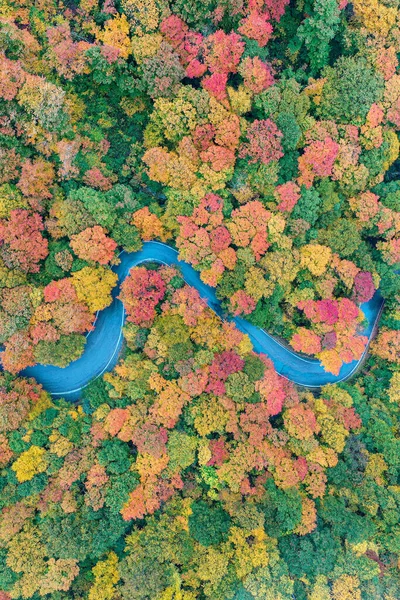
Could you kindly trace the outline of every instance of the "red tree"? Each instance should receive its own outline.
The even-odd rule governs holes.
[[[257,57],[252,58],[246,57],[242,62],[239,69],[240,74],[243,76],[245,86],[254,93],[257,94],[274,84],[274,78],[272,68],[268,64],[263,62]]]
[[[255,120],[248,128],[246,134],[248,142],[241,147],[240,154],[242,158],[249,156],[251,164],[258,161],[268,165],[271,161],[278,160],[283,156],[283,153],[280,139],[283,134],[272,120],[267,119],[265,120]]]
[[[277,207],[281,212],[291,212],[298,201],[300,197],[300,188],[293,182],[287,182],[287,183],[277,186],[275,190],[280,201]]]
[[[13,100],[17,94],[24,81],[25,75],[20,62],[7,59],[2,52],[0,55],[0,97],[7,101]]]
[[[355,276],[354,283],[354,287],[352,299],[357,303],[363,303],[369,301],[375,293],[375,288],[372,276],[370,272],[360,272]]]
[[[87,171],[86,172],[83,178],[83,180],[88,186],[96,188],[105,191],[110,190],[112,186],[111,180],[104,175],[99,168],[95,167]]]
[[[32,162],[31,160],[27,159],[23,164],[20,179],[17,185],[23,194],[28,197],[31,205],[35,210],[42,210],[42,203],[43,199],[47,199],[53,197],[50,188],[54,181],[55,173],[52,164],[39,158]]]
[[[82,259],[97,262],[103,265],[108,263],[112,260],[117,244],[113,239],[107,236],[104,229],[100,226],[96,225],[96,226],[88,228],[78,234],[72,236],[70,244],[75,253]]]
[[[299,185],[303,184],[309,189],[312,185],[315,177],[326,177],[331,175],[334,163],[338,155],[339,149],[339,144],[327,136],[324,141],[314,141],[305,149],[304,153],[298,160],[300,175],[298,179]]]
[[[257,41],[260,47],[264,47],[272,36],[273,28],[269,21],[269,17],[268,13],[261,13],[257,11],[251,11],[249,16],[242,21],[238,31],[249,38]]]
[[[0,220],[0,249],[1,255],[6,265],[10,268],[18,268],[26,272],[35,273],[39,271],[39,262],[48,256],[48,243],[41,233],[44,229],[42,220],[39,214],[35,213],[32,216],[28,211],[21,209],[11,210],[9,221],[4,219]]]
[[[160,300],[164,297],[166,286],[164,281],[158,272],[148,270],[144,267],[137,267],[131,270],[130,275],[126,278],[121,286],[121,293],[119,298],[123,303],[128,316],[127,320],[132,322],[142,327],[146,327],[150,326],[156,314],[155,308]]]
[[[227,74],[236,72],[242,55],[244,51],[245,45],[240,36],[234,32],[227,34],[223,30],[218,30],[207,38],[204,43],[205,49],[205,57],[209,70],[213,73],[223,73]]]

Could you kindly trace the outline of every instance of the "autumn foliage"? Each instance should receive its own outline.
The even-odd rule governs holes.
[[[1,244],[0,251],[5,264],[11,269],[19,269],[24,272],[29,272],[34,273],[39,271],[40,267],[40,261],[46,258],[48,254],[48,243],[42,234],[44,228],[41,216],[37,212],[31,215],[28,211],[20,209],[15,209],[10,212],[9,220],[4,219],[0,220],[0,240]]]
[[[149,271],[144,267],[139,267],[133,270],[132,275],[125,280],[122,285],[120,298],[124,305],[127,315],[127,320],[132,322],[142,327],[151,325],[155,315],[155,307],[164,296],[165,288],[165,284],[158,272],[153,271]]]
[[[89,598],[114,596],[118,590],[136,590],[132,572],[138,577],[148,554],[157,556],[160,539],[170,551],[179,552],[184,538],[197,552],[169,561],[168,568],[182,579],[181,589],[195,597],[197,586],[203,582],[203,556],[214,562],[230,543],[236,566],[232,585],[250,585],[270,550],[282,544],[281,565],[289,567],[290,546],[285,542],[292,539],[305,561],[309,540],[317,540],[326,527],[337,545],[337,539],[360,539],[369,535],[362,523],[353,532],[337,531],[332,511],[336,505],[353,522],[356,513],[341,506],[341,492],[353,490],[351,482],[343,482],[338,490],[335,480],[346,467],[354,449],[363,448],[357,486],[376,481],[383,494],[382,478],[387,466],[382,454],[363,447],[363,424],[353,405],[352,388],[327,385],[318,397],[297,387],[277,375],[269,358],[254,353],[247,337],[229,323],[220,321],[192,287],[185,285],[178,271],[167,266],[154,270],[141,266],[132,269],[123,292],[129,319],[125,329],[128,351],[111,373],[85,393],[91,412],[53,401],[40,387],[25,379],[0,379],[0,458],[5,469],[32,495],[36,481],[43,481],[36,510],[41,518],[39,527],[30,503],[12,502],[7,483],[0,530],[11,571],[17,570],[16,551],[24,558],[31,552],[30,532],[36,529],[35,548],[42,551],[41,563],[26,561],[22,578],[6,588],[13,593],[22,584],[25,590],[46,589],[47,575],[63,558],[65,546],[76,557],[62,567],[63,579],[52,579],[53,588],[79,584],[78,573],[86,560],[92,569]],[[357,315],[350,305],[333,307],[326,304],[307,304],[302,309],[322,324],[335,324],[341,312],[348,321]],[[72,536],[60,546],[52,531],[70,530],[78,518],[93,549],[79,549]],[[342,574],[326,572],[338,593],[362,585],[343,569]],[[64,284],[45,288],[46,301],[53,303],[73,292]],[[18,447],[12,440],[28,424],[37,434]],[[55,414],[59,429],[46,430],[46,415]],[[358,549],[372,571],[377,557]],[[71,423],[86,435],[77,438],[65,428]],[[114,527],[98,528],[95,514]],[[285,584],[293,591],[298,567]],[[222,585],[225,570],[215,572],[214,581]],[[147,585],[158,585],[159,579],[147,575]],[[164,587],[174,583],[167,570]],[[256,525],[251,522],[261,512],[265,517]],[[339,546],[324,551],[340,556]],[[151,314],[139,311],[146,304],[151,307]],[[182,566],[190,566],[191,576],[187,578]],[[125,551],[114,550],[117,538]],[[57,468],[52,467],[53,455],[58,457]],[[51,544],[44,554],[44,540]],[[307,584],[313,591],[317,584]]]
[[[85,598],[92,600],[393,600],[399,597],[399,342],[400,186],[399,181],[400,71],[399,6],[395,0],[134,0],[5,2],[0,7],[0,354],[0,575],[0,600]],[[116,295],[125,307],[124,339],[116,368],[87,385],[77,406],[51,397],[34,380],[21,377],[21,371],[38,363],[65,367],[81,356],[98,312],[110,305]],[[306,361],[317,359],[327,372],[340,376],[344,363],[354,379],[313,390],[297,387],[276,373],[268,357],[253,352],[249,339],[233,326],[233,316],[266,331]],[[200,281],[214,287],[223,320],[211,311],[175,268],[146,264],[132,270],[117,291],[120,252],[138,252],[147,241],[166,242],[199,272]],[[375,328],[366,326],[371,310],[382,312]]]
[[[80,258],[90,261],[96,262],[103,265],[109,263],[112,259],[117,245],[115,241],[107,236],[103,228],[99,226],[95,226],[92,228],[88,228],[78,234],[71,236],[71,247]]]

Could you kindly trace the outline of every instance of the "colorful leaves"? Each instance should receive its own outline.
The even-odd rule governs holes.
[[[87,68],[87,60],[85,55],[85,51],[90,48],[91,44],[83,40],[73,41],[69,24],[63,23],[57,26],[49,28],[46,33],[50,44],[52,61],[59,75],[64,77],[69,80],[73,79],[75,75],[83,73]]]
[[[231,245],[232,238],[227,228],[221,225],[223,218],[222,208],[223,208],[222,198],[214,194],[207,194],[200,202],[198,206],[194,209],[191,217],[179,216],[178,220],[180,227],[180,234],[177,239],[177,243],[180,250],[180,257],[202,270],[202,279],[210,285],[216,286],[225,268],[233,269],[236,262],[236,254]]]
[[[293,209],[300,197],[300,188],[293,182],[289,182],[276,187],[276,193],[280,201],[277,207],[279,211],[284,212],[289,212]]]
[[[248,57],[240,63],[239,71],[243,77],[245,87],[255,94],[258,94],[269,87],[274,84],[274,78],[272,69],[268,64],[263,62],[257,57],[252,58]]]
[[[23,482],[31,480],[36,474],[46,471],[47,464],[44,458],[45,453],[45,449],[32,445],[29,449],[22,453],[14,463],[13,462],[12,468],[15,472],[17,478],[19,482]]]
[[[240,152],[240,157],[249,157],[249,162],[252,163],[259,161],[263,164],[267,165],[272,161],[278,161],[283,155],[281,140],[283,135],[274,122],[270,119],[264,120],[256,120],[248,126],[246,133],[247,142],[242,145]]]
[[[321,350],[321,340],[319,336],[315,333],[303,327],[297,328],[297,333],[293,335],[293,336],[290,342],[293,348],[298,352],[302,352],[308,354],[318,354]]]
[[[333,166],[339,152],[339,144],[327,136],[324,141],[315,141],[305,148],[303,155],[298,160],[300,175],[298,179],[298,184],[303,185],[307,188],[311,187],[315,177],[325,177],[332,174]]]
[[[110,552],[105,559],[96,563],[92,570],[94,576],[94,580],[88,594],[88,600],[111,600],[115,593],[115,584],[117,584],[120,578],[118,567],[118,558],[115,552]]]
[[[37,273],[40,268],[39,262],[48,256],[48,243],[41,233],[44,229],[42,219],[38,213],[31,214],[27,211],[22,209],[15,209],[10,212],[10,216],[8,220],[0,220],[0,242],[4,243],[0,248],[0,252],[4,261],[11,268],[18,268],[25,272]]]
[[[252,201],[239,208],[234,210],[231,215],[232,219],[228,224],[228,228],[232,236],[233,241],[236,246],[245,248],[250,246],[257,260],[265,253],[269,246],[267,229],[267,225],[271,215],[259,201]]]
[[[71,236],[71,240],[70,244],[75,253],[81,258],[88,261],[98,262],[99,264],[104,265],[110,262],[114,256],[114,252],[117,246],[116,242],[111,238],[107,236],[104,228],[95,225],[94,227],[85,229],[78,234]]]
[[[165,230],[161,221],[155,214],[151,213],[147,207],[145,207],[133,213],[132,222],[139,230],[143,239],[147,241],[155,238],[159,238],[164,241],[169,237],[168,233]]]
[[[99,189],[105,191],[112,189],[112,183],[110,179],[106,177],[98,167],[90,169],[85,173],[83,180],[85,184],[91,187]]]
[[[30,412],[36,405],[40,404],[41,394],[44,394],[40,385],[33,383],[33,380],[19,379],[12,383],[7,381],[3,374],[0,378],[0,433],[5,433],[17,429],[28,416]],[[44,397],[48,398],[47,393]]]
[[[227,74],[236,72],[240,61],[241,56],[244,50],[244,43],[239,35],[233,32],[228,34],[221,30],[219,30],[208,37],[205,41],[205,59],[209,69],[212,73]]]
[[[349,201],[351,208],[355,211],[357,216],[360,221],[366,223],[371,221],[377,214],[379,210],[379,204],[378,200],[379,198],[377,195],[367,191],[361,194],[355,198],[351,198]]]
[[[9,101],[15,98],[24,80],[25,74],[20,63],[16,61],[9,60],[2,52],[0,55],[0,97]]]
[[[248,294],[246,294],[243,290],[239,290],[233,294],[230,299],[230,306],[233,314],[237,316],[240,315],[247,315],[254,311],[256,304],[255,300]]]
[[[369,301],[373,296],[375,292],[375,287],[372,275],[370,272],[359,272],[354,279],[354,283],[353,300],[359,304]]]
[[[330,262],[332,254],[331,250],[329,247],[318,244],[307,244],[302,247],[300,252],[301,254],[301,263],[302,267],[306,267],[314,276],[321,276],[326,270]]]
[[[121,293],[119,297],[123,303],[128,316],[127,320],[141,326],[149,326],[153,321],[156,314],[155,309],[157,305],[164,296],[166,288],[165,283],[157,271],[149,271],[144,267],[137,267],[131,270],[129,277],[126,278],[121,286]]]
[[[306,598],[310,600],[400,597],[397,579],[398,546],[394,530],[399,503],[396,429],[399,391],[398,284],[392,268],[400,261],[397,127],[400,123],[400,89],[396,1],[316,0],[289,4],[289,0],[112,0],[33,4],[7,2],[0,27],[0,334],[4,372],[0,377],[0,509],[1,599],[74,596],[96,600],[126,599],[191,600],[201,598]],[[222,321],[172,267],[134,269],[120,288],[127,315],[123,355],[114,370],[85,387],[82,407],[49,398],[37,384],[11,375],[38,361],[62,366],[80,355],[97,311],[110,304],[117,278],[111,267],[117,246],[134,253],[143,240],[167,240],[199,271],[202,282],[214,286],[224,309],[292,344],[293,350],[314,356],[332,373],[364,355],[367,339],[359,333],[364,319],[358,305],[368,301],[380,283],[385,301],[381,327],[353,382],[323,387],[318,394],[301,390],[276,373],[269,358],[254,353],[249,339],[230,320]]]
[[[125,15],[119,15],[107,21],[104,30],[99,36],[105,45],[118,49],[120,57],[127,59],[131,51],[130,46],[130,40],[128,35],[129,31],[129,25]]]
[[[100,266],[98,267],[85,267],[79,271],[72,273],[72,283],[74,286],[79,300],[86,304],[92,313],[101,310],[110,304],[112,300],[111,296],[111,292],[117,281],[117,275],[109,269]]]
[[[242,21],[238,30],[244,35],[249,38],[257,41],[260,47],[264,47],[268,42],[271,37],[273,31],[273,27],[269,22],[269,13],[261,13],[254,10]]]
[[[356,304],[347,298],[342,298],[338,300],[323,300],[315,301],[309,300],[300,302],[298,306],[311,322],[311,330],[302,327],[298,328],[296,333],[291,340],[291,344],[295,349],[305,352],[307,347],[319,358],[327,371],[338,374],[343,362],[348,363],[361,358],[368,340],[365,336],[358,335],[358,326],[361,319],[360,311]]]
[[[304,440],[309,438],[316,433],[318,433],[320,429],[317,423],[315,415],[311,407],[309,407],[304,404],[300,403],[285,411],[284,416],[285,426],[289,434],[295,438]]]
[[[397,331],[384,328],[378,333],[378,335],[371,345],[371,352],[375,355],[391,362],[398,362],[400,354],[400,331]]]

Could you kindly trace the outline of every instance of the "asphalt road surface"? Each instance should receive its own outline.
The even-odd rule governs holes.
[[[151,261],[169,265],[178,265],[186,282],[197,289],[210,307],[221,316],[221,308],[214,289],[202,282],[198,273],[188,264],[179,260],[177,251],[165,244],[157,242],[145,242],[142,250],[132,253],[123,252],[120,256],[121,263],[113,269],[118,274],[118,284],[113,291],[113,303],[98,314],[94,330],[89,333],[83,356],[65,368],[51,366],[39,365],[25,369],[20,375],[36,378],[53,396],[74,400],[78,399],[81,391],[91,380],[100,376],[107,371],[111,371],[117,363],[123,339],[122,328],[125,318],[124,307],[117,297],[120,285],[128,274],[131,268],[144,262]],[[255,351],[266,354],[273,362],[278,373],[297,384],[313,388],[345,380],[353,374],[361,361],[356,361],[343,365],[338,376],[326,372],[319,361],[303,357],[282,345],[269,334],[241,318],[231,318],[240,330],[249,335]],[[370,301],[361,305],[368,324],[362,333],[370,339],[381,313],[383,298],[378,290]]]

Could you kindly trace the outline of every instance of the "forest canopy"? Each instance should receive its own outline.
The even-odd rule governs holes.
[[[397,600],[400,596],[400,448],[399,425],[400,381],[400,163],[400,8],[398,0],[201,0],[1,0],[0,5],[0,477],[0,600],[66,600]],[[81,356],[98,312],[111,305],[121,251],[136,252],[150,239],[168,243],[215,290],[225,316],[242,316],[298,353],[320,360],[325,370],[337,375],[343,365],[364,358],[368,341],[362,307],[379,288],[386,304],[366,358],[352,380],[311,391],[278,376],[268,356],[255,353],[248,337],[208,308],[198,291],[186,284],[179,269],[150,263],[132,269],[117,292],[126,309],[123,346],[116,368],[89,383],[77,404],[52,397],[36,380],[20,375],[24,368],[38,364],[65,367]]]

